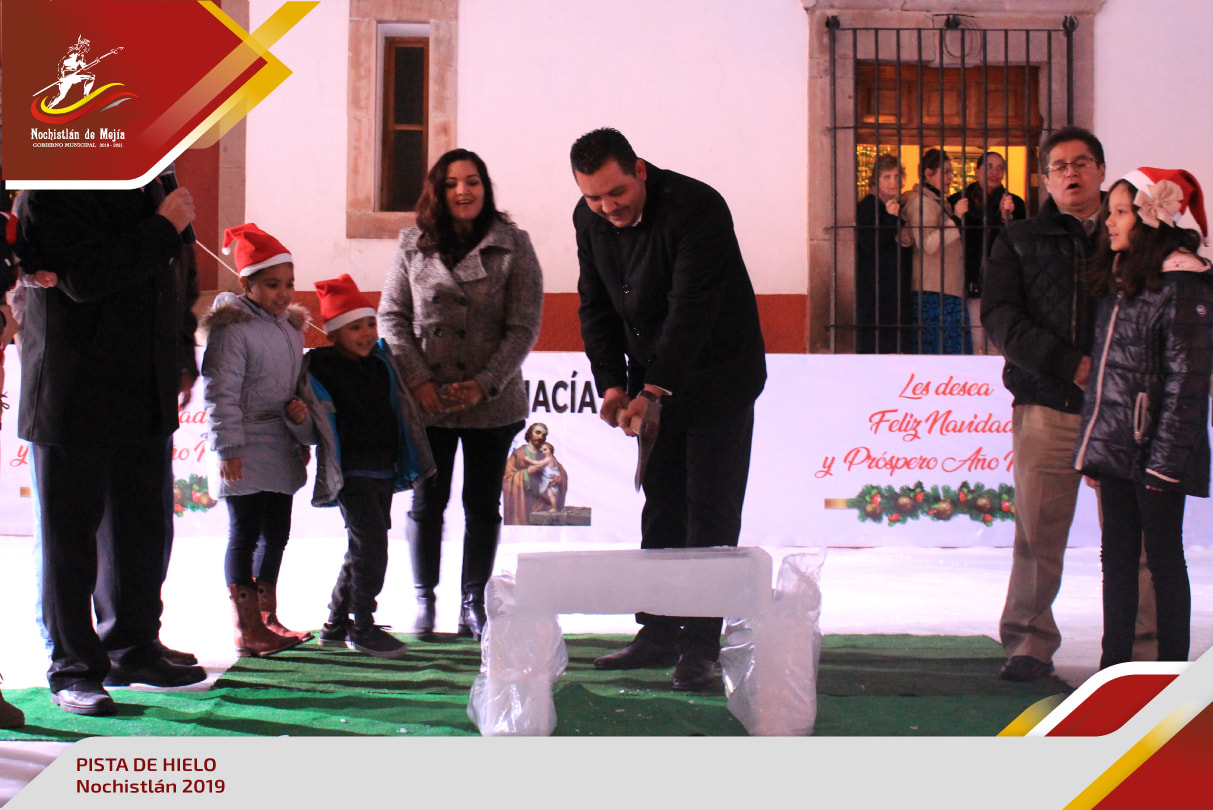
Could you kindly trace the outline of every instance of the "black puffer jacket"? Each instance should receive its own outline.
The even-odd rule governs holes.
[[[1108,476],[1146,483],[1153,487],[1207,498],[1210,478],[1209,411],[1210,376],[1213,371],[1213,270],[1207,261],[1192,254],[1177,252],[1166,260],[1163,288],[1157,294],[1145,289],[1129,300],[1111,294],[1099,303],[1093,369],[1082,414],[1082,428],[1074,459],[1075,468],[1095,477]]]
[[[1082,357],[1091,353],[1095,303],[1079,278],[1094,247],[1093,237],[1088,237],[1078,219],[1060,212],[1051,198],[1034,218],[1008,223],[994,245],[984,268],[980,320],[992,341],[1006,359],[1003,375],[1004,386],[1012,393],[1014,405],[1037,404],[1068,413],[1080,412],[1083,392],[1072,381]]]

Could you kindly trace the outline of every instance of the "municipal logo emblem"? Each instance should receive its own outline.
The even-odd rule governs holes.
[[[94,58],[89,57],[91,42],[79,34],[76,41],[71,45],[56,66],[57,78],[34,94],[31,112],[35,119],[48,124],[67,124],[95,111],[109,109],[138,96],[124,88],[123,82],[109,82],[95,88],[97,73],[94,69],[105,59],[124,50],[120,45]]]

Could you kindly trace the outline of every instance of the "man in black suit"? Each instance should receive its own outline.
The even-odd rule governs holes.
[[[188,276],[181,234],[194,217],[194,203],[184,188],[167,195],[156,180],[150,188],[127,191],[31,191],[24,199],[21,221],[41,268],[57,274],[57,287],[30,287],[25,307],[19,436],[31,443],[41,520],[43,618],[53,644],[48,679],[54,702],[67,712],[89,715],[113,714],[116,708],[104,685],[182,686],[206,678],[203,668],[171,662],[159,640],[162,583],[171,530],[164,488],[171,475],[172,435],[178,425],[178,405],[195,378]],[[99,622],[93,627],[91,607],[95,607]]]
[[[724,199],[709,185],[640,160],[620,132],[603,128],[580,137],[571,149],[571,165],[582,196],[573,214],[578,247],[581,332],[602,404],[601,419],[635,437],[648,407],[661,402],[660,426],[643,479],[642,549],[737,546],[749,467],[755,402],[766,381],[765,352],[754,293]],[[640,612],[636,620],[643,626],[633,642],[622,650],[595,660],[603,670],[676,665],[671,684],[674,689],[701,689],[713,683],[720,644],[721,618],[657,616]]]

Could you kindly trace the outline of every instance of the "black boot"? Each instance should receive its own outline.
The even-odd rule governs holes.
[[[436,616],[436,598],[433,589],[419,589],[417,591],[417,614],[414,629],[416,636],[423,641],[433,641],[435,637],[434,631]]]
[[[481,639],[487,620],[485,608],[482,595],[477,602],[473,595],[465,594],[461,609],[458,630],[458,635],[472,638],[477,641]]]
[[[439,581],[441,553],[442,523],[424,524],[417,521],[410,512],[406,525],[406,536],[409,543],[417,599],[418,611],[414,630],[419,640],[430,641],[434,639],[436,604],[435,589]]]
[[[487,583],[493,571],[500,530],[500,517],[492,521],[480,521],[468,520],[464,538],[461,590],[463,596],[458,631],[459,635],[479,640],[487,621],[484,596]]]

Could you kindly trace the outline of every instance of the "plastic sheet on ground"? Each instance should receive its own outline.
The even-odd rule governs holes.
[[[729,619],[726,628],[726,645],[720,655],[728,709],[752,736],[802,736],[812,733],[817,713],[817,677],[822,638],[819,624],[821,603],[819,576],[825,556],[824,551],[793,554],[785,558],[779,570],[771,608],[765,616],[741,619]]]
[[[467,714],[484,736],[547,736],[553,733],[557,721],[552,684],[567,668],[568,656],[561,628],[555,615],[534,614],[519,610],[515,598],[515,581],[512,573],[491,578],[486,591],[486,609],[488,621],[481,640],[482,661],[480,671],[471,688]]]

